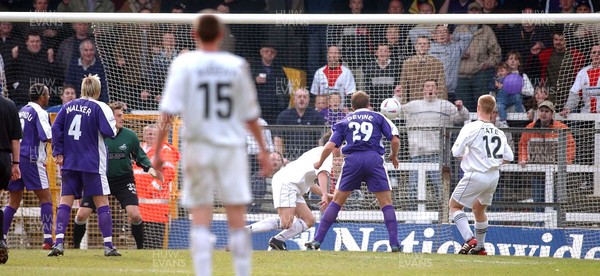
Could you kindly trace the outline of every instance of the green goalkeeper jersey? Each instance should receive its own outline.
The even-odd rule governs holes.
[[[135,160],[136,164],[141,167],[147,172],[151,166],[151,162],[144,151],[140,146],[140,142],[136,133],[128,128],[121,128],[115,138],[111,139],[109,138],[104,140],[106,145],[108,148],[108,162],[107,177],[117,177],[130,174],[133,174],[133,170],[132,159]]]

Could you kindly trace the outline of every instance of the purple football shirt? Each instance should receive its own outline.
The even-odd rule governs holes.
[[[333,126],[333,134],[329,141],[335,143],[336,147],[340,147],[345,140],[347,144],[342,147],[342,154],[347,155],[355,152],[374,151],[383,156],[385,152],[381,139],[384,137],[390,141],[394,135],[399,135],[397,127],[388,119],[381,114],[367,109],[358,109],[341,120]]]
[[[92,173],[106,174],[107,160],[107,148],[104,142],[104,137],[111,138],[116,136],[116,122],[111,109],[105,103],[87,98],[80,98],[67,103],[58,114],[52,128],[52,138],[53,155],[63,155],[64,159],[62,169],[76,171]]]

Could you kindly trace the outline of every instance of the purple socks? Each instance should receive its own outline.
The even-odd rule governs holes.
[[[7,205],[4,209],[3,228],[3,233],[4,235],[8,235],[8,232],[12,223],[14,215],[16,211],[17,210]],[[4,238],[5,237],[0,237],[0,240]]]
[[[331,202],[327,208],[325,212],[321,218],[317,232],[314,238],[315,241],[322,243],[327,232],[333,223],[336,219],[339,212],[341,208],[341,206],[334,202]]]
[[[399,246],[398,235],[398,225],[395,213],[394,207],[391,205],[387,205],[382,208],[384,219],[384,220],[389,236],[389,240],[390,246]]]
[[[44,242],[45,243],[53,244],[52,243],[52,222],[53,218],[52,209],[52,204],[51,202],[47,202],[40,205],[41,209],[41,221],[43,226]]]
[[[110,207],[108,206],[102,206],[98,208],[97,207],[98,220],[98,224],[104,239],[104,246],[111,248],[113,248],[112,239],[112,219],[110,213]]]
[[[64,239],[64,235],[68,226],[70,219],[71,207],[65,204],[60,204],[57,210],[56,221],[56,244],[62,244]]]

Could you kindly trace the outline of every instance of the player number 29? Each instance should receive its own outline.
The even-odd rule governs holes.
[[[358,141],[360,140],[365,141],[369,141],[372,135],[373,130],[373,126],[371,123],[367,122],[360,123],[356,122],[350,122],[348,126],[349,126],[349,128],[354,130],[353,133],[353,141]]]
[[[212,83],[202,82],[198,87],[205,96],[204,107],[204,116],[208,119],[215,110],[218,117],[225,119],[230,117],[232,112],[232,100],[229,88],[231,87],[231,83]],[[215,95],[216,97],[216,102],[215,99]]]

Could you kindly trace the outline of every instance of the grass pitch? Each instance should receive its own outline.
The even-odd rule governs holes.
[[[255,251],[253,257],[253,275],[341,275],[415,275],[507,275],[511,274],[522,275],[596,275],[600,269],[600,261],[528,257],[488,256],[468,256],[433,254],[415,254],[372,252],[298,251],[281,252],[271,251]],[[77,250],[71,249],[65,251],[65,256],[55,257],[46,257],[46,251],[36,250],[9,250],[10,257],[8,263],[0,266],[0,275],[129,275],[192,275],[191,259],[187,250],[122,250],[123,257],[103,257],[103,250]],[[213,257],[213,275],[234,275],[229,252],[216,251]]]

